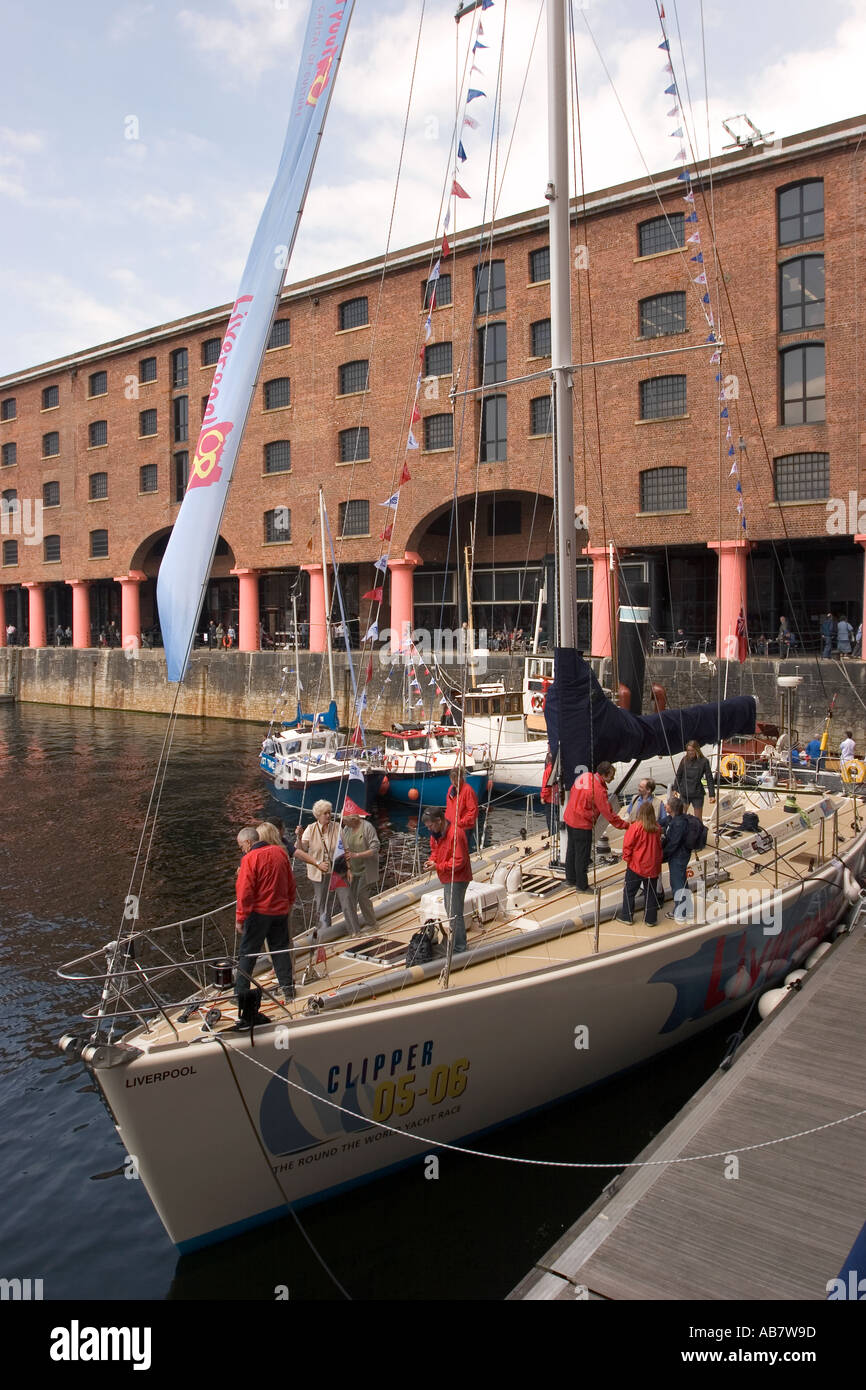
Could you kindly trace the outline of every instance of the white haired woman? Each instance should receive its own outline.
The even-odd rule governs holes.
[[[332,879],[341,877],[332,873],[340,838],[340,828],[333,815],[333,804],[325,800],[317,800],[312,807],[314,820],[301,835],[301,847],[315,862],[308,864],[307,875],[314,888],[316,909],[321,928],[330,928],[332,912],[332,886],[343,911],[348,928],[355,935],[360,929],[351,895],[346,884],[339,882],[332,884]]]

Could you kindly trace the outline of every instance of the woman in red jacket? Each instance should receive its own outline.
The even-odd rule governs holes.
[[[650,802],[645,802],[641,807],[635,821],[629,828],[624,838],[622,852],[626,867],[622,908],[617,920],[631,923],[633,919],[635,898],[638,891],[642,886],[646,896],[645,925],[652,926],[657,922],[658,902],[656,891],[656,884],[662,865],[661,830],[657,822],[654,809]]]

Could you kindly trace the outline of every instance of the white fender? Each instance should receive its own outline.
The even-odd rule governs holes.
[[[858,900],[860,896],[860,886],[849,868],[845,866],[843,876],[843,892],[848,902],[852,904]]]
[[[502,886],[506,885],[510,870],[510,866],[506,863],[498,863],[495,868],[492,875],[491,882],[497,886]]]
[[[505,883],[506,887],[509,894],[514,894],[520,891],[522,883],[522,870],[521,865],[518,861],[509,869]]]
[[[803,969],[796,969],[785,976],[784,984],[786,988],[790,988],[794,987],[807,977],[807,971]]]
[[[760,997],[758,1004],[758,1010],[762,1019],[768,1017],[771,1012],[788,996],[789,990],[782,988],[778,988],[769,991]]]
[[[805,963],[806,969],[811,969],[831,948],[830,943],[822,941],[806,959]]]

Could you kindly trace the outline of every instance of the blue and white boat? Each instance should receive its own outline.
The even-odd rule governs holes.
[[[456,766],[464,769],[466,781],[479,797],[486,789],[488,778],[487,767],[478,768],[474,756],[462,746],[459,729],[442,725],[401,724],[393,726],[385,735],[383,769],[386,780],[382,785],[382,793],[399,802],[417,807],[444,805],[451,782],[450,774]]]

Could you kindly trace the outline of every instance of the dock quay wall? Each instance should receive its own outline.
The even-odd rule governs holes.
[[[866,741],[866,662],[849,661],[841,672],[838,660],[778,660],[758,658],[729,663],[725,690],[725,663],[701,665],[696,657],[654,657],[648,668],[643,710],[649,710],[649,679],[665,686],[669,706],[677,707],[715,700],[720,694],[756,696],[759,719],[780,723],[782,706],[776,676],[797,673],[804,678],[794,697],[794,724],[804,741],[820,730],[833,693],[838,694],[830,741],[835,747],[850,727],[860,748]],[[0,648],[0,692],[11,692],[19,701],[161,713],[171,710],[177,687],[166,682],[164,652],[144,649],[129,657],[122,649]],[[296,702],[293,652],[215,652],[195,651],[178,699],[179,714],[267,722],[274,710],[292,718]],[[366,724],[375,731],[405,718],[403,668],[380,663],[377,653],[367,691]],[[327,658],[317,653],[300,653],[303,710],[328,706]],[[517,689],[522,681],[523,659],[490,653],[482,680],[502,680]],[[349,723],[354,702],[347,658],[335,654],[335,690],[341,723]],[[424,711],[429,711],[432,677],[418,670]],[[465,667],[444,667],[447,680],[462,687]],[[602,663],[602,683],[610,684],[609,661]]]

